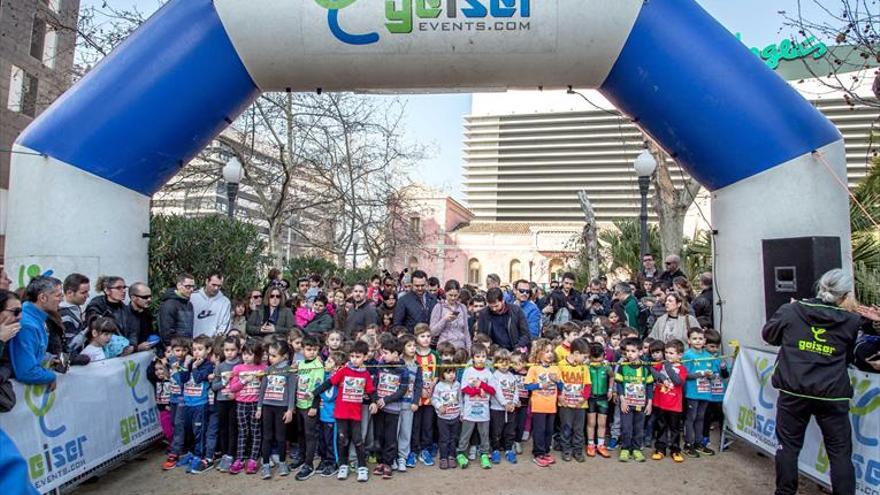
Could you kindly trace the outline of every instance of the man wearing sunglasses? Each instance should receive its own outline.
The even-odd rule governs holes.
[[[54,390],[56,382],[56,374],[52,371],[43,367],[43,362],[47,351],[49,338],[46,323],[50,312],[56,312],[62,300],[62,282],[56,278],[40,276],[33,278],[27,286],[26,293],[28,301],[23,304],[21,316],[21,326],[20,331],[9,343],[8,351],[14,376],[21,383],[31,385],[49,385],[50,389]]]
[[[150,287],[142,282],[134,282],[129,289],[129,294],[130,302],[126,309],[126,316],[125,329],[126,335],[129,339],[131,344],[136,346],[139,352],[146,350],[152,347],[147,341],[150,335],[155,334],[153,317],[150,307],[152,300],[152,295]]]
[[[679,277],[683,277],[687,278],[685,274],[681,271],[680,266],[681,260],[679,256],[673,254],[666,257],[664,263],[665,267],[665,271],[659,275],[658,282],[665,287],[671,287],[675,278]]]
[[[515,299],[514,304],[518,305],[523,311],[526,317],[530,333],[533,339],[540,336],[541,326],[541,312],[535,303],[530,300],[531,292],[531,286],[529,282],[521,278],[514,283],[514,287]]]
[[[187,274],[180,274],[177,279],[175,288],[169,288],[161,297],[161,303],[159,311],[159,331],[164,345],[168,347],[172,338],[178,336],[193,338],[194,311],[190,299],[195,287],[193,275]]]

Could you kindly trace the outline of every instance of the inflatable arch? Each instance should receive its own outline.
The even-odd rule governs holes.
[[[840,237],[844,266],[850,266],[848,196],[817,158],[818,152],[840,178],[846,178],[843,142],[837,129],[692,0],[172,0],[29,126],[18,139],[12,163],[6,260],[11,269],[38,264],[62,274],[73,270],[120,274],[130,281],[146,279],[150,196],[240,114],[262,91],[483,89],[595,87],[643,128],[712,193],[717,262],[716,279],[726,307],[724,329],[745,343],[758,344],[763,315],[761,239],[820,235]]]

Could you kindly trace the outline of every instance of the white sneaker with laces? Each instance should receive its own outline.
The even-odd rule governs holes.
[[[406,462],[406,458],[401,458],[397,460],[396,465],[396,470],[399,472],[407,472]]]
[[[357,470],[357,481],[360,482],[367,482],[369,478],[368,469],[367,467],[359,467]]]
[[[344,464],[339,467],[337,474],[337,479],[340,480],[346,480],[348,477],[349,473],[349,469],[348,465]]]

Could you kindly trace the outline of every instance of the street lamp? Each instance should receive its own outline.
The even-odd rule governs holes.
[[[352,239],[353,241],[353,270],[357,270],[357,257],[358,247],[361,239],[361,235],[359,232],[355,232]]]
[[[228,208],[228,217],[233,219],[236,199],[239,190],[239,186],[244,174],[244,171],[240,160],[234,156],[227,161],[222,170],[222,174],[227,186]]]
[[[640,225],[640,262],[648,251],[648,224],[647,197],[649,190],[650,180],[656,169],[657,163],[654,157],[647,148],[635,159],[634,166],[638,178],[639,190],[641,198]]]

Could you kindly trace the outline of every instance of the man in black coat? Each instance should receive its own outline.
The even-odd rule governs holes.
[[[163,344],[168,347],[172,338],[177,336],[193,338],[194,312],[193,307],[189,299],[195,288],[193,275],[183,274],[177,277],[176,288],[170,288],[162,295],[158,321],[160,334]]]
[[[492,342],[500,347],[511,351],[528,348],[531,340],[531,336],[525,314],[519,306],[505,303],[501,288],[491,288],[486,295],[488,306],[478,314],[477,327],[477,332],[486,334],[491,338]]]
[[[356,283],[352,288],[351,297],[353,301],[353,306],[347,313],[344,328],[346,334],[350,336],[354,335],[359,331],[364,329],[369,325],[378,323],[378,314],[376,309],[372,302],[366,299],[366,286],[362,283]]]
[[[412,286],[410,290],[398,298],[394,311],[393,320],[393,326],[406,326],[411,334],[414,330],[415,326],[419,323],[429,323],[431,313],[437,302],[436,298],[427,292],[427,274],[421,270],[417,270],[412,273],[411,282]]]

